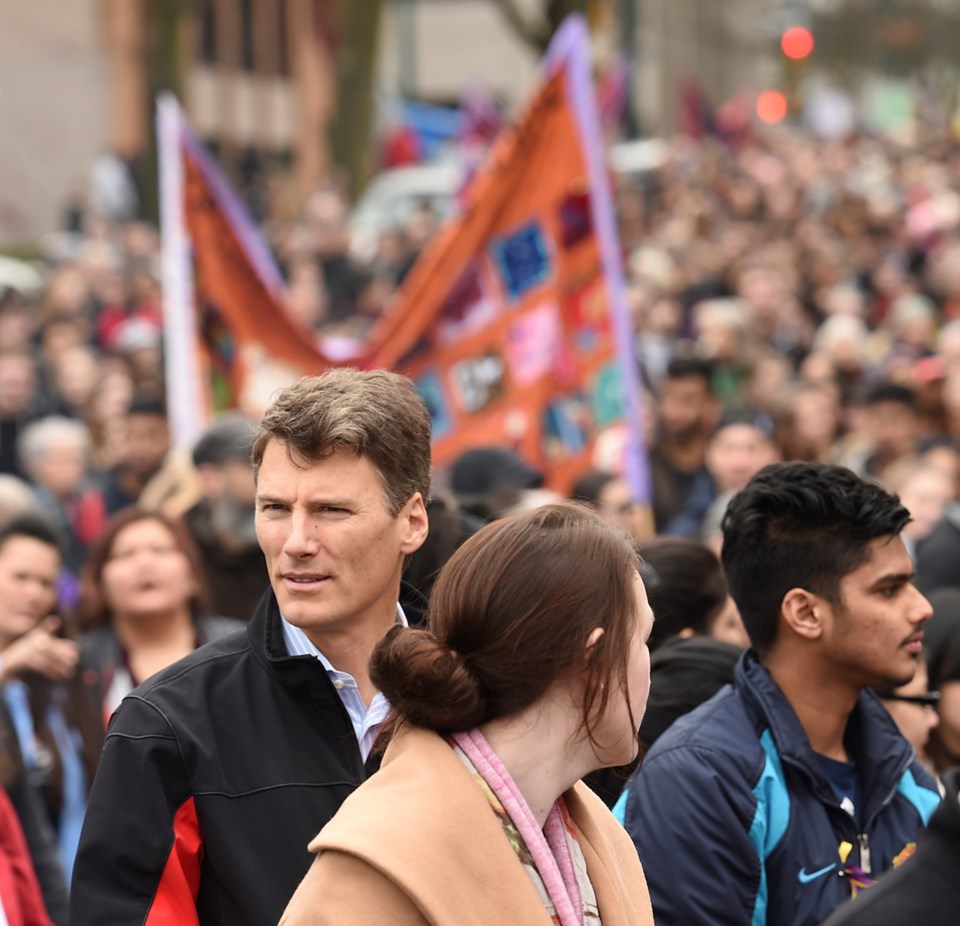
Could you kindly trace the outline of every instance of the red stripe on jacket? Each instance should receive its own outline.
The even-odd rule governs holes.
[[[190,926],[198,923],[196,900],[199,888],[201,863],[203,854],[203,845],[200,833],[194,798],[191,797],[178,808],[173,820],[174,840],[147,918],[143,926]]]

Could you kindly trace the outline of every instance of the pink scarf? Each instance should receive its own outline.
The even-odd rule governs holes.
[[[508,771],[480,731],[476,729],[466,732],[453,734],[453,740],[472,763],[501,803],[520,834],[535,864],[562,926],[584,926],[583,910],[580,891],[558,801],[551,809],[543,830],[538,826],[530,808]]]

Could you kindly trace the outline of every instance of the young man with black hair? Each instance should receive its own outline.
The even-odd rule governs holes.
[[[913,584],[914,569],[899,534],[910,517],[897,498],[841,467],[812,463],[777,463],[763,468],[732,501],[723,520],[725,574],[753,645],[737,664],[734,684],[672,726],[652,748],[638,777],[630,782],[620,810],[646,870],[658,924],[815,926],[842,902],[907,856],[940,799],[936,786],[869,687],[904,684],[913,676],[922,653],[923,625],[931,615],[930,605]]]
[[[136,504],[148,483],[160,470],[170,449],[170,434],[165,404],[162,399],[148,394],[137,394],[132,400],[124,416],[124,440],[122,457],[118,464],[105,476],[102,491],[108,514],[113,514],[130,505]]]

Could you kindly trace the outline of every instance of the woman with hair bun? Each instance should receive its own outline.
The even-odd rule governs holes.
[[[554,504],[492,523],[467,540],[441,571],[431,598],[427,631],[394,627],[373,652],[370,675],[393,707],[381,739],[389,739],[380,771],[357,790],[311,844],[317,858],[287,908],[282,926],[381,926],[486,926],[490,924],[628,926],[653,923],[648,890],[633,844],[603,804],[578,780],[593,769],[633,764],[639,752],[638,730],[649,691],[649,655],[646,645],[653,621],[630,540],[596,513],[574,504]]]

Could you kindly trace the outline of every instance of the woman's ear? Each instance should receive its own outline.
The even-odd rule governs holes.
[[[605,632],[603,628],[597,627],[592,630],[588,636],[586,644],[586,650],[588,655],[593,646],[598,642]]]

